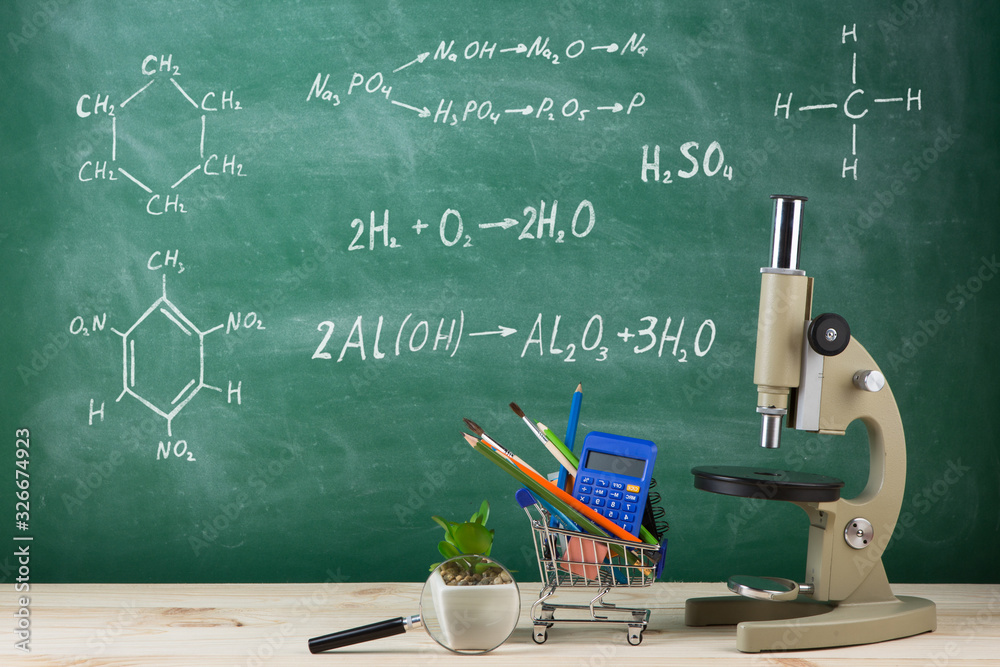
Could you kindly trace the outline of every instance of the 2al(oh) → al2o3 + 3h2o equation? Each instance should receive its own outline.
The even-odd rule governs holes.
[[[235,153],[206,150],[207,118],[214,115],[240,112],[244,109],[234,90],[209,91],[196,100],[199,94],[188,92],[194,88],[183,81],[180,66],[174,63],[173,54],[159,56],[149,55],[143,59],[139,68],[146,82],[125,97],[115,98],[109,93],[82,94],[78,99],[74,110],[81,119],[109,119],[111,138],[102,155],[83,161],[77,174],[79,182],[92,184],[98,182],[125,182],[146,192],[146,212],[154,216],[189,212],[181,195],[182,185],[196,178],[236,178],[246,176],[243,164]],[[169,142],[178,146],[181,152],[169,157],[154,155],[150,159],[181,160],[182,164],[162,164],[157,171],[170,175],[164,180],[143,172],[141,164],[133,164],[124,156],[119,159],[119,135],[127,126],[134,137],[148,131],[149,118],[143,119],[143,106],[170,104],[164,95],[181,101],[180,108],[193,108],[193,112],[178,110],[178,114],[194,113],[192,118],[200,120],[200,132],[186,123],[180,125],[182,134],[187,130],[191,130],[186,136],[171,136]]]
[[[645,316],[619,327],[605,329],[605,317],[599,313],[592,315],[582,327],[565,324],[562,313],[550,318],[543,313],[538,313],[521,345],[519,336],[520,358],[549,355],[565,362],[588,361],[607,362],[618,350],[661,358],[667,353],[677,362],[684,363],[705,357],[715,342],[717,329],[713,319],[703,319],[695,330],[686,326],[687,318]],[[519,333],[517,328],[502,323],[471,328],[467,323],[464,309],[457,318],[415,316],[412,312],[399,319],[390,319],[380,315],[374,325],[370,317],[366,326],[363,315],[357,316],[346,333],[337,329],[335,320],[321,321],[317,327],[321,339],[311,358],[317,360],[333,360],[336,348],[340,350],[335,362],[343,362],[345,357],[364,362],[370,356],[375,361],[407,354],[432,353],[454,357],[465,338],[475,338],[480,341],[496,338],[507,338]],[[365,343],[366,330],[369,343]]]
[[[161,295],[124,331],[111,326],[111,331],[121,338],[121,375],[122,389],[114,402],[119,403],[125,396],[130,396],[165,421],[168,439],[174,437],[174,418],[204,389],[226,394],[228,404],[242,405],[242,381],[228,380],[226,389],[208,380],[219,372],[206,373],[206,338],[224,329],[225,336],[235,333],[242,337],[267,328],[256,312],[230,312],[226,322],[204,330],[200,329],[167,295],[167,273],[163,274]],[[157,459],[177,458],[195,462],[195,455],[186,439],[159,441]],[[81,314],[74,317],[70,324],[70,334],[87,337],[102,332],[107,324],[107,313],[93,316],[91,328]],[[149,270],[174,270],[181,274],[184,269],[176,251],[154,252],[147,263]],[[90,400],[87,423],[92,426],[105,420],[105,401]],[[137,439],[143,436],[135,429]]]

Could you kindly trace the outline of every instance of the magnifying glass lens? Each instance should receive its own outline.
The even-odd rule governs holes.
[[[420,600],[420,615],[424,626],[430,636],[442,646],[457,653],[471,654],[491,651],[508,639],[516,626],[520,610],[520,598],[517,586],[508,570],[490,558],[478,556],[460,556],[441,563],[431,574],[423,588]]]

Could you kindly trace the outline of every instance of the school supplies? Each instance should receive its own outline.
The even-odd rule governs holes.
[[[557,437],[553,431],[540,422],[537,422],[538,427],[549,442],[553,447],[560,451],[563,456],[572,466],[571,471],[574,474],[579,465],[579,460],[577,456]]]
[[[463,434],[470,445],[526,486],[535,494],[540,496],[562,511],[581,527],[591,534],[607,534],[624,541],[639,542],[639,539],[610,520],[560,489],[529,467],[522,467],[514,460],[498,452],[481,440],[467,434]],[[596,533],[587,528],[593,527],[602,532]]]
[[[562,468],[568,471],[574,470],[576,466],[572,460],[565,455],[564,451],[556,447],[546,436],[538,425],[527,417],[517,404],[513,402],[509,404],[512,410],[528,425],[532,432],[546,448],[557,460]]]
[[[665,530],[658,532],[646,525],[647,521],[643,520],[643,525],[640,526],[638,535],[642,541],[648,544],[659,544],[661,535]],[[548,439],[556,446],[565,449],[566,447],[552,431],[539,422],[539,426]],[[650,497],[657,506],[659,504],[660,495],[655,493],[647,496],[647,507],[648,509]],[[574,453],[566,449],[566,454],[579,468],[579,462]],[[659,519],[664,515],[664,509],[658,506],[655,509],[657,514],[654,518]],[[650,478],[649,488],[655,487],[655,480]],[[647,508],[647,513],[640,513],[644,518],[649,513]],[[652,471],[652,465],[649,470]]]
[[[523,469],[532,471],[535,474],[540,476],[540,473],[532,467],[525,461],[505,448],[485,433],[483,429],[477,424],[471,420],[467,419],[463,419],[467,426],[485,443],[495,451],[507,458],[519,467]]]
[[[610,519],[633,535],[639,535],[657,452],[656,445],[651,441],[591,431],[586,437],[582,449],[574,487],[574,498],[604,517]]]
[[[540,644],[546,641],[549,628],[558,623],[579,624],[591,623],[614,624],[627,631],[629,644],[638,645],[652,613],[647,609],[626,607],[604,601],[604,596],[617,588],[636,588],[649,586],[656,577],[663,558],[660,546],[618,540],[608,537],[586,536],[550,526],[550,516],[531,500],[531,494],[520,494],[516,496],[529,518],[543,588],[531,609],[533,628],[532,640]],[[558,592],[563,589],[587,589],[598,590],[585,596],[590,603],[576,604],[583,600],[578,596],[574,603],[558,602]]]
[[[573,450],[574,444],[579,421],[580,411],[582,403],[582,383],[577,386],[572,398],[570,413],[568,421],[565,440],[565,445],[571,453]],[[567,491],[572,488],[573,481],[566,479],[573,471],[568,471],[564,468],[560,468],[558,480],[559,487]]]

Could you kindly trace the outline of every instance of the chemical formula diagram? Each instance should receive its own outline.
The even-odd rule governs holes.
[[[75,109],[78,118],[109,118],[111,135],[109,154],[84,161],[78,172],[78,181],[86,183],[127,180],[148,194],[146,212],[151,215],[180,214],[188,212],[178,190],[181,185],[198,174],[210,178],[235,178],[247,176],[235,153],[206,151],[206,118],[210,115],[235,113],[244,109],[232,90],[210,91],[204,94],[199,103],[179,80],[182,74],[179,65],[174,64],[173,54],[159,56],[148,55],[141,62],[140,73],[149,80],[118,103],[113,102],[110,93],[83,94],[78,98]],[[177,172],[169,183],[157,183],[133,166],[118,164],[119,121],[131,123],[133,133],[141,132],[141,115],[135,107],[140,106],[160,88],[167,88],[171,95],[179,95],[194,109],[193,113],[200,116],[200,135],[173,138],[179,145],[189,147],[183,165],[165,165],[164,169]],[[149,104],[162,103],[162,99],[149,99]]]
[[[829,103],[800,106],[796,110],[802,112],[842,108],[844,114],[852,121],[851,130],[851,158],[843,158],[842,178],[846,178],[849,171],[855,181],[858,177],[857,140],[857,121],[867,115],[870,110],[864,103],[865,90],[861,88],[855,88],[846,98],[843,103]],[[920,112],[922,103],[922,91],[918,88],[914,94],[913,87],[907,89],[906,96],[882,97],[871,100],[875,104],[905,104],[907,113],[914,109]],[[783,108],[785,120],[789,118],[789,113],[792,106],[793,93],[789,92],[783,102],[782,93],[778,94],[774,112],[775,118]],[[842,44],[847,44],[849,37],[855,45],[857,42],[857,25],[853,24],[849,30],[845,23],[842,30]],[[852,54],[851,86],[857,86],[857,50]]]
[[[646,34],[634,32],[620,44],[612,39],[605,43],[588,45],[583,39],[576,39],[563,48],[551,47],[549,37],[537,36],[530,45],[523,42],[504,44],[477,39],[457,48],[454,40],[441,40],[435,50],[422,52],[388,72],[354,72],[349,76],[339,74],[331,86],[331,73],[318,72],[306,96],[306,101],[316,100],[338,106],[350,97],[367,95],[384,97],[388,104],[433,124],[456,126],[471,123],[497,126],[502,119],[522,119],[530,121],[548,121],[567,120],[583,122],[594,114],[629,115],[645,104],[646,96],[640,90],[622,99],[590,100],[544,95],[536,99],[500,100],[475,99],[461,100],[442,98],[432,101],[398,97],[391,82],[395,76],[404,76],[416,68],[435,63],[481,62],[505,59],[541,60],[559,66],[593,57],[644,58],[649,48],[643,44]]]
[[[226,394],[226,404],[242,405],[242,381],[229,380],[225,389],[206,380],[206,338],[224,329],[226,334],[237,333],[242,336],[267,329],[256,312],[230,312],[227,321],[203,330],[191,320],[168,295],[167,274],[163,273],[161,295],[126,329],[110,328],[121,340],[121,391],[115,400],[117,404],[128,395],[166,421],[167,438],[173,438],[175,417],[204,389]],[[156,459],[178,458],[188,461],[197,460],[186,439],[159,441]],[[147,268],[154,271],[172,270],[179,274],[185,270],[178,251],[154,252],[148,259]],[[102,332],[107,324],[107,312],[93,317],[90,328],[82,315],[75,316],[70,324],[70,334],[87,337]],[[90,399],[88,422],[89,426],[105,421],[105,403]]]

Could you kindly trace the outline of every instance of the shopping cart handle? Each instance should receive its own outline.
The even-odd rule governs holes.
[[[515,493],[515,497],[522,509],[526,509],[530,506],[536,505],[537,501],[527,488],[521,488]]]

